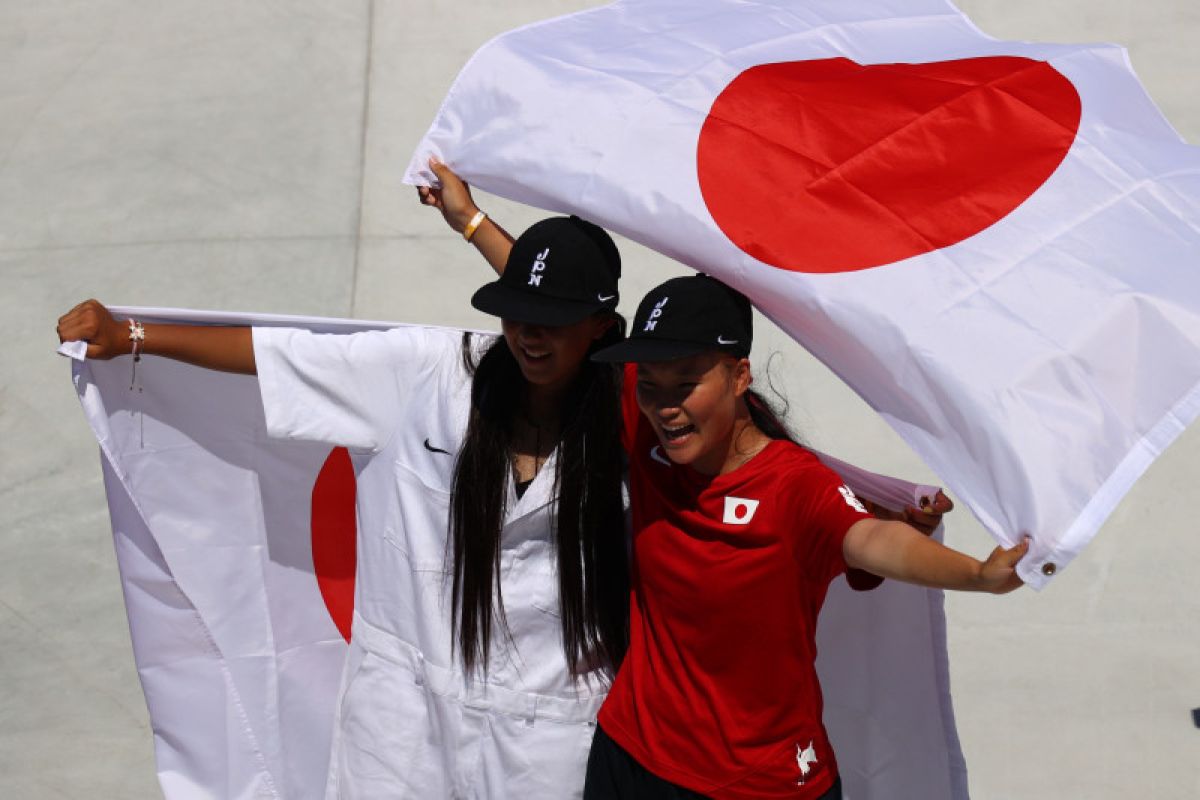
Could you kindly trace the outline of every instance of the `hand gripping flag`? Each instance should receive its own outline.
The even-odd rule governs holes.
[[[525,202],[580,215],[731,284],[847,382],[912,446],[1003,545],[1032,534],[1034,544],[1019,569],[1025,581],[1038,588],[1077,555],[1144,469],[1200,412],[1200,151],[1183,143],[1147,97],[1119,47],[1009,43],[986,37],[946,0],[807,0],[642,0],[614,4],[511,31],[481,48],[461,72],[413,158],[405,180],[429,184],[428,157],[435,154],[477,187]]]
[[[324,797],[332,734],[353,604],[356,538],[379,533],[356,530],[355,477],[345,449],[267,437],[256,377],[212,372],[148,355],[138,369],[139,388],[131,388],[129,357],[106,362],[74,361],[73,379],[88,420],[98,440],[135,657],[151,718],[160,783],[168,800],[208,797],[302,799]],[[828,595],[817,636],[828,726],[844,780],[855,796],[887,796],[896,785],[930,800],[966,798],[966,775],[950,702],[942,593],[888,581],[874,592],[856,593],[837,580]],[[113,309],[115,313],[147,321],[290,326],[345,334],[389,325],[326,319],[220,314],[160,309]],[[879,476],[823,456],[857,494],[896,511],[937,490]],[[61,349],[82,360],[81,347]]]

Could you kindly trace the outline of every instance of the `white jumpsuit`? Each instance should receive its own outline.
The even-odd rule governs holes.
[[[455,458],[466,432],[472,382],[460,356],[460,332],[412,326],[350,335],[324,335],[293,329],[255,328],[254,346],[268,431],[272,437],[319,441],[349,447],[357,479],[359,525],[354,619],[333,741],[327,796],[341,798],[567,798],[580,795],[595,716],[608,688],[599,672],[575,683],[569,677],[562,650],[555,561],[551,538],[555,453],[519,500],[508,477],[508,509],[501,540],[501,587],[511,640],[495,629],[487,675],[467,679],[451,653],[449,581],[446,572],[448,505]],[[477,337],[476,354],[491,341]]]

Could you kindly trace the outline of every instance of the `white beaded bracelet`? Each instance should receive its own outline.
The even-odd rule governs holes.
[[[135,320],[131,319],[129,322],[129,333],[128,337],[132,344],[133,363],[131,377],[131,383],[130,390],[133,390],[136,384],[138,392],[142,391],[142,387],[137,385],[136,376],[136,372],[137,364],[140,360],[145,338],[145,329],[143,324]]]

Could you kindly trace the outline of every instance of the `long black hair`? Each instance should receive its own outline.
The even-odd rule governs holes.
[[[623,453],[620,442],[620,370],[612,365],[590,362],[591,352],[622,340],[625,322],[616,314],[614,324],[593,344],[563,402],[555,484],[556,507],[553,534],[556,551],[563,651],[572,676],[602,664],[615,671],[627,648],[629,590],[627,552],[622,495]],[[473,375],[471,412],[465,441],[457,461],[452,489],[449,544],[452,561],[452,614],[456,643],[467,672],[488,664],[494,622],[507,633],[500,579],[500,539],[505,516],[514,432],[513,422],[523,394],[513,388],[527,385],[504,337],[499,337],[475,362],[469,334],[464,336],[463,356]]]

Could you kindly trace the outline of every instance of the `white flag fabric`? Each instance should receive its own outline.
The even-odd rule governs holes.
[[[268,438],[256,377],[209,371],[154,357],[143,358],[132,388],[130,358],[91,363],[68,344],[61,351],[74,356],[73,381],[100,447],[118,560],[138,669],[151,717],[160,783],[168,800],[200,798],[318,798],[325,794],[332,734],[353,604],[355,537],[379,534],[356,530],[354,471],[341,448]],[[941,592],[889,582],[869,593],[854,593],[840,578],[830,589],[818,629],[819,669],[826,700],[826,720],[849,798],[893,797],[897,788],[929,800],[966,798],[966,774],[950,701]],[[389,323],[115,307],[114,313],[148,321],[281,326],[342,333],[391,327]],[[883,477],[822,456],[861,495],[895,510],[937,490]]]
[[[138,389],[131,388],[131,359],[74,362],[73,378],[87,418],[99,442],[116,549],[137,666],[151,719],[159,780],[166,798],[315,798],[324,796],[334,711],[347,645],[323,599],[313,558],[312,496],[318,475],[331,454],[329,446],[267,439],[256,378],[215,372],[149,356],[138,365]],[[244,317],[153,309],[113,309],[115,313],[155,321],[238,324],[250,322]],[[306,320],[309,326],[322,331],[352,330],[334,321]],[[346,579],[335,571],[322,576],[328,586]],[[347,510],[334,497],[329,514]],[[349,547],[354,545],[352,496]],[[335,587],[328,592],[335,605],[340,594]]]
[[[580,215],[733,285],[842,378],[888,421],[1005,546],[1030,533],[1034,545],[1018,569],[1024,581],[1039,588],[1077,555],[1137,478],[1200,411],[1200,152],[1183,143],[1141,88],[1121,48],[998,41],[985,35],[946,0],[762,0],[630,0],[517,29],[481,47],[461,72],[409,165],[408,183],[431,183],[426,159],[436,155],[476,187],[544,208]]]

